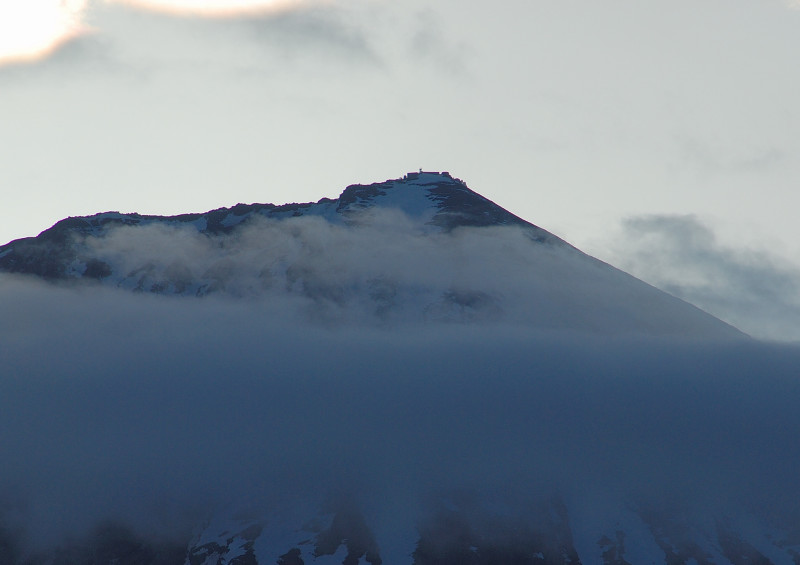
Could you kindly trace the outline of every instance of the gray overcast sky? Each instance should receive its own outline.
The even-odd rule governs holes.
[[[784,274],[800,266],[800,191],[800,72],[800,8],[784,0],[601,0],[507,0],[502,2],[342,0],[299,3],[287,10],[212,17],[164,14],[106,0],[85,4],[82,21],[94,31],[62,44],[44,58],[0,65],[0,182],[3,203],[0,242],[35,234],[64,217],[110,210],[163,214],[206,210],[242,202],[290,202],[335,197],[347,184],[382,181],[416,169],[447,170],[499,204],[601,258],[618,264],[621,257],[647,257],[639,248],[633,253],[615,240],[633,233],[621,223],[625,217],[687,216],[713,231],[715,244],[730,258],[732,250],[755,253],[768,248]],[[6,5],[26,5],[27,0],[4,0]]]

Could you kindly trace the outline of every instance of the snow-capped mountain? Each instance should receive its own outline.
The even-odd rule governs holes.
[[[211,236],[231,233],[257,218],[280,220],[299,217],[319,217],[337,225],[356,223],[365,210],[381,208],[401,211],[431,231],[447,231],[464,226],[518,225],[525,227],[537,242],[564,243],[544,230],[526,222],[469,189],[463,181],[454,178],[448,173],[420,173],[407,173],[403,178],[369,185],[352,185],[347,187],[337,200],[324,198],[315,203],[275,205],[271,204],[238,204],[230,208],[222,208],[199,214],[184,214],[170,217],[108,212],[62,220],[36,237],[16,240],[0,248],[0,268],[7,272],[34,274],[48,279],[81,278],[105,279],[114,275],[109,264],[81,253],[80,238],[101,237],[119,226],[146,226],[155,224],[176,227],[190,226],[198,232]]]
[[[56,281],[88,280],[114,287],[162,294],[256,296],[276,300],[305,301],[304,309],[333,322],[373,320],[383,323],[427,321],[501,321],[539,328],[716,337],[739,333],[735,329],[687,304],[581,252],[545,230],[523,220],[476,193],[448,173],[420,172],[377,184],[348,186],[338,198],[305,204],[241,204],[204,213],[165,217],[111,212],[62,220],[36,237],[16,240],[0,248],[0,271],[28,274]]]
[[[380,183],[348,186],[339,197],[308,204],[254,204],[170,217],[111,212],[64,220],[37,236],[0,246],[0,295],[0,385],[0,434],[7,470],[0,470],[0,565],[800,565],[800,522],[796,508],[796,355],[765,350],[725,323],[592,257],[480,196],[448,173],[419,173]],[[29,508],[7,494],[30,480]],[[57,508],[81,514],[86,506],[89,525],[74,526]],[[180,526],[155,530],[178,513]],[[93,522],[105,514],[119,522]],[[45,523],[57,534],[37,531]]]

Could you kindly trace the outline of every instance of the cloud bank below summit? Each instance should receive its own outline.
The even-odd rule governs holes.
[[[349,218],[347,226],[318,217],[294,217],[277,221],[255,217],[229,234],[208,235],[197,231],[196,226],[154,224],[131,227],[113,227],[106,233],[77,239],[72,252],[80,258],[70,267],[78,276],[93,262],[104,266],[103,285],[138,291],[197,296],[214,294],[257,301],[295,319],[324,324],[413,324],[425,322],[499,323],[531,328],[595,332],[661,334],[697,338],[717,338],[738,335],[735,329],[563,243],[542,244],[534,242],[524,228],[508,226],[475,228],[463,227],[440,233],[397,211],[373,209]]]
[[[800,424],[794,401],[800,393],[800,349],[748,342],[690,342],[675,339],[615,338],[568,331],[551,332],[498,325],[433,323],[379,328],[340,327],[329,329],[276,313],[257,302],[138,295],[100,288],[60,288],[4,276],[0,278],[0,387],[0,441],[7,455],[0,477],[0,499],[16,502],[1,513],[5,527],[27,530],[30,541],[44,545],[83,531],[105,518],[120,519],[146,534],[185,534],[209,508],[246,500],[267,506],[281,501],[313,504],[341,488],[353,493],[379,525],[391,515],[413,518],[424,495],[462,488],[486,490],[501,488],[520,498],[556,490],[585,504],[608,499],[666,501],[709,516],[748,508],[791,513],[800,453],[793,434]]]

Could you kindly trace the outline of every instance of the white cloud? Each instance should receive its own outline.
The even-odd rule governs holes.
[[[327,324],[408,324],[428,320],[499,322],[527,327],[573,329],[611,333],[638,332],[714,337],[736,333],[731,328],[670,297],[568,247],[553,247],[533,243],[522,228],[461,228],[449,233],[424,234],[404,215],[391,211],[370,211],[359,227],[344,227],[316,217],[291,218],[280,221],[255,220],[235,232],[210,237],[197,232],[193,225],[180,228],[157,225],[113,228],[102,237],[78,241],[76,249],[81,261],[98,260],[110,266],[112,273],[103,283],[135,290],[197,295],[220,294],[257,300]],[[79,261],[73,268],[80,272],[84,267]]]
[[[90,31],[83,20],[88,4],[88,0],[0,0],[0,64],[12,62],[37,60],[46,56],[65,42]]]
[[[119,3],[145,9],[170,13],[178,15],[193,15],[211,17],[220,17],[259,14],[307,5],[311,0],[102,0],[107,3]]]
[[[107,33],[102,18],[93,17],[93,12],[105,5],[122,5],[145,11],[158,12],[175,16],[214,18],[236,18],[276,14],[326,4],[324,0],[95,0],[0,0],[0,64],[34,62],[46,58],[72,39],[95,32]]]
[[[623,223],[622,234],[616,234],[609,246],[615,264],[648,282],[696,305],[758,338],[800,342],[800,268],[768,249],[743,246],[736,248],[718,241],[713,230],[694,215],[650,215],[627,218]]]

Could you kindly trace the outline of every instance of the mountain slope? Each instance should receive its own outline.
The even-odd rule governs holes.
[[[418,321],[505,322],[545,329],[680,335],[688,337],[722,337],[740,335],[737,330],[703,312],[581,252],[545,230],[523,220],[469,189],[463,182],[446,173],[417,173],[381,183],[348,186],[339,197],[306,204],[241,204],[204,213],[165,217],[111,212],[63,220],[36,237],[16,240],[0,248],[0,271],[31,275],[54,281],[97,281],[103,285],[159,294],[248,296],[277,301],[295,300],[302,309],[330,322],[414,323]]]
[[[336,200],[324,198],[315,203],[275,205],[271,204],[238,204],[230,208],[222,208],[203,213],[172,216],[151,216],[132,213],[107,212],[84,217],[72,217],[59,222],[36,237],[19,239],[0,247],[0,269],[7,272],[33,274],[49,279],[82,277],[102,279],[109,275],[109,266],[78,256],[78,261],[85,263],[76,268],[76,238],[101,237],[111,230],[123,226],[146,226],[156,224],[178,227],[192,227],[200,233],[211,236],[231,233],[257,218],[283,219],[298,217],[321,217],[335,224],[347,224],[357,220],[359,213],[374,207],[401,211],[433,231],[451,230],[457,227],[511,225],[524,226],[535,240],[542,242],[563,243],[551,234],[517,217],[469,189],[462,181],[453,178],[447,173],[410,173],[401,179],[368,185],[349,185]]]
[[[598,515],[598,509],[579,502],[570,508],[558,496],[534,501],[521,514],[507,508],[498,510],[498,502],[464,494],[437,500],[426,516],[416,523],[404,524],[406,531],[383,532],[376,538],[361,512],[349,508],[339,511],[329,509],[305,515],[303,520],[274,516],[245,520],[218,515],[189,545],[187,564],[192,565],[227,563],[241,565],[359,564],[456,565],[667,565],[693,563],[701,565],[796,565],[800,559],[800,543],[787,532],[782,532],[744,514],[748,524],[732,524],[714,517],[704,520],[648,510],[609,506],[600,509],[602,521],[586,522],[586,513]]]

